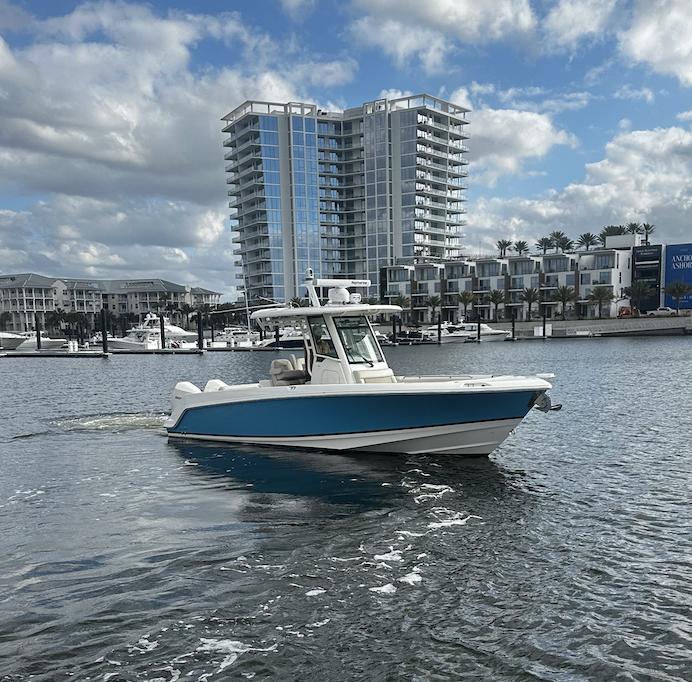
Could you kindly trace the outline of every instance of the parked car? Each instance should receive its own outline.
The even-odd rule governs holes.
[[[653,317],[658,316],[676,316],[676,310],[666,306],[664,306],[647,312],[647,316]]]

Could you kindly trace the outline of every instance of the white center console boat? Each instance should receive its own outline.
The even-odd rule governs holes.
[[[402,311],[398,306],[361,304],[359,294],[349,293],[346,287],[368,287],[368,280],[315,280],[309,270],[306,282],[311,306],[299,308],[272,308],[253,312],[252,319],[292,325],[303,332],[305,357],[273,360],[269,377],[252,384],[230,385],[218,379],[209,380],[203,390],[187,381],[175,385],[172,412],[165,425],[170,437],[308,448],[416,454],[431,453],[462,455],[487,455],[495,449],[521,421],[534,405],[547,412],[551,405],[546,393],[552,387],[546,379],[553,375],[517,376],[396,376],[387,363],[367,317]],[[330,286],[328,303],[322,305],[315,289]]]

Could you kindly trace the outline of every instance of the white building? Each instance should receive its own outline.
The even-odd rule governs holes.
[[[478,314],[484,319],[493,319],[496,305],[488,301],[492,291],[501,291],[505,300],[498,305],[498,317],[511,318],[513,309],[517,320],[529,320],[529,306],[523,299],[524,289],[536,289],[540,300],[531,304],[531,312],[534,317],[541,315],[544,308],[548,319],[561,315],[561,305],[554,297],[559,286],[572,287],[577,299],[567,304],[568,315],[586,318],[597,316],[598,310],[588,299],[595,286],[607,286],[613,294],[613,301],[603,305],[603,317],[616,316],[618,307],[625,302],[624,289],[630,286],[632,279],[632,248],[637,242],[630,237],[628,246],[567,253],[462,259],[440,263],[424,263],[389,266],[383,269],[385,299],[389,302],[400,296],[410,299],[410,310],[406,312],[411,322],[429,321],[431,312],[430,297],[440,297],[440,305],[437,310],[444,320],[457,320],[463,313],[463,306],[459,300],[459,293],[466,291],[474,295],[475,300],[468,310],[468,314]],[[606,244],[611,247],[610,237]]]
[[[170,304],[180,308],[185,304],[196,308],[204,304],[217,305],[220,301],[221,294],[209,290],[181,285],[157,278],[130,280],[85,280],[47,277],[33,273],[0,275],[0,311],[4,328],[15,331],[23,331],[34,328],[35,313],[38,313],[40,324],[45,327],[47,313],[58,311],[84,313],[91,327],[104,306],[112,316],[135,315],[140,319],[147,313]]]
[[[402,260],[446,260],[459,257],[466,171],[466,109],[427,94],[400,98],[376,100],[338,113],[325,112],[308,103],[279,103],[248,101],[225,116],[225,154],[231,224],[241,260],[243,282],[251,300],[260,297],[285,301],[299,294],[306,269],[311,266],[318,277],[370,278],[374,285],[370,294],[376,294],[380,268]]]

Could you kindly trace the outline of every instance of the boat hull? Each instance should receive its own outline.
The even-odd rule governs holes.
[[[185,409],[168,427],[169,436],[215,441],[251,443],[260,445],[409,454],[433,453],[463,455],[486,455],[493,451],[521,421],[542,391],[518,390],[485,392],[407,393],[375,395],[330,395],[234,401]]]

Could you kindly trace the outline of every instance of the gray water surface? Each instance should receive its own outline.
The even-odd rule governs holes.
[[[103,359],[0,359],[0,680],[215,680],[238,679],[321,680],[688,680],[692,678],[692,520],[690,490],[692,467],[691,338],[531,342],[386,349],[394,371],[405,373],[556,373],[552,395],[565,409],[547,415],[534,411],[491,458],[365,456],[169,442],[161,427],[177,380],[245,382],[265,376],[274,353],[208,353],[203,356],[138,356]]]

